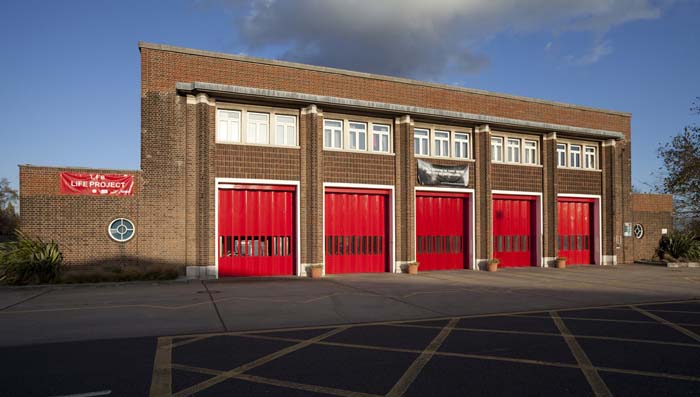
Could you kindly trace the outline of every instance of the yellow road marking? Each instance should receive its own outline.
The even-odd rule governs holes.
[[[185,397],[201,391],[224,381],[232,377],[262,365],[286,355],[306,347],[314,343],[341,332],[350,327],[340,327],[320,335],[292,346],[283,349],[265,356],[258,359],[225,372],[219,375],[174,394],[177,397]]]
[[[425,366],[430,360],[443,343],[459,320],[455,318],[450,321],[413,362],[410,366],[387,394],[387,397],[398,397],[403,396],[408,389],[415,380]]]
[[[150,396],[153,397],[170,396],[172,392],[171,377],[172,345],[172,337],[162,337],[158,338],[154,361],[151,386],[150,389]]]
[[[695,348],[700,348],[700,344],[651,340],[614,337],[590,335],[571,334],[578,339],[589,339],[606,340],[641,343],[668,345]],[[561,337],[559,333],[538,332],[530,331],[506,330],[499,329],[473,328],[456,327],[452,330],[459,331],[463,331],[487,333],[517,334],[522,335],[552,336]],[[390,324],[387,326],[397,327],[435,329],[440,329],[443,327],[435,326],[422,326],[402,324]]]
[[[631,306],[632,308],[641,313],[655,320],[676,330],[697,341],[700,342],[700,336],[693,332],[681,326],[656,315],[636,306]]]
[[[557,312],[553,311],[550,314],[554,322],[570,349],[580,368],[596,396],[612,396],[612,394],[605,383],[600,376],[585,352],[578,343],[569,330],[563,321],[559,316]]]

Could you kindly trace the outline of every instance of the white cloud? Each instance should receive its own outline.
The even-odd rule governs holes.
[[[578,58],[572,58],[572,63],[583,65],[589,65],[597,62],[604,57],[612,52],[613,48],[610,41],[600,41],[595,44],[588,52]]]
[[[476,72],[489,64],[489,59],[478,51],[479,46],[490,38],[502,33],[557,32],[576,31],[593,33],[598,38],[590,52],[577,58],[580,64],[594,63],[612,51],[612,44],[602,38],[609,29],[628,22],[660,17],[660,6],[649,0],[429,0],[253,0],[249,3],[234,2],[235,6],[243,8],[245,16],[236,22],[238,32],[248,45],[247,53],[272,47],[286,48],[280,58],[300,62],[394,75],[436,79],[451,71],[464,72]]]

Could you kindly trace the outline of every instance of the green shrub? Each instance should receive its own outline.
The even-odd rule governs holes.
[[[19,285],[39,283],[48,283],[56,281],[60,276],[63,266],[63,256],[55,242],[46,243],[39,239],[33,239],[17,230],[16,240],[0,243],[0,282],[10,284]]]
[[[669,256],[675,259],[694,260],[700,259],[700,242],[694,233],[688,233],[674,232],[661,238],[657,252],[660,259],[664,259]]]

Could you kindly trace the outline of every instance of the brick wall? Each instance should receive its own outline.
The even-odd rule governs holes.
[[[531,192],[542,192],[542,185],[543,171],[542,167],[503,164],[491,163],[491,172],[492,182],[491,184],[492,190],[505,190]]]
[[[143,44],[141,48],[142,60],[142,97],[151,92],[173,92],[176,82],[202,82],[251,87],[365,100],[441,109],[551,123],[617,131],[629,137],[630,129],[630,116],[617,113],[532,101],[495,94],[441,87],[425,83],[402,81],[367,75],[363,76],[325,69],[321,71],[287,64],[264,62],[170,47]]]
[[[21,212],[20,229],[29,236],[38,237],[45,241],[54,241],[58,243],[67,265],[86,265],[98,263],[110,263],[129,264],[138,262],[139,233],[142,225],[139,220],[139,196],[141,189],[140,171],[47,167],[42,167],[23,165],[20,169],[20,206]],[[134,196],[105,196],[61,195],[59,191],[59,176],[61,172],[88,173],[126,174],[134,176]],[[137,232],[134,238],[124,243],[117,243],[109,237],[107,230],[109,223],[116,218],[128,218],[134,222]]]
[[[666,229],[670,232],[673,227],[673,204],[672,195],[658,194],[631,194],[631,205],[633,224],[641,224],[644,229],[644,236],[640,239],[631,237],[631,248],[634,260],[651,259],[654,255],[660,239],[662,235],[662,229]]]
[[[558,172],[558,193],[574,193],[581,194],[600,195],[602,190],[601,172],[565,169],[560,169]]]

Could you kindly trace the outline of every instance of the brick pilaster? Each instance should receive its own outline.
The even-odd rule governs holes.
[[[394,144],[396,178],[395,183],[395,212],[394,217],[395,221],[396,237],[395,245],[396,249],[395,263],[397,272],[401,270],[401,266],[408,262],[415,261],[415,199],[416,167],[413,142],[413,121],[409,115],[395,119]]]
[[[546,265],[552,265],[553,258],[557,257],[556,240],[558,233],[557,229],[558,225],[558,208],[557,204],[558,192],[557,136],[556,132],[552,132],[543,136],[542,145],[542,155],[541,159],[543,167],[543,194],[542,198],[543,204],[543,250],[542,254]]]
[[[302,267],[301,272],[305,273],[307,265],[323,263],[323,202],[324,198],[323,193],[323,113],[314,105],[301,109],[299,137],[301,144],[300,166],[301,172],[300,213],[301,237],[301,261]]]

